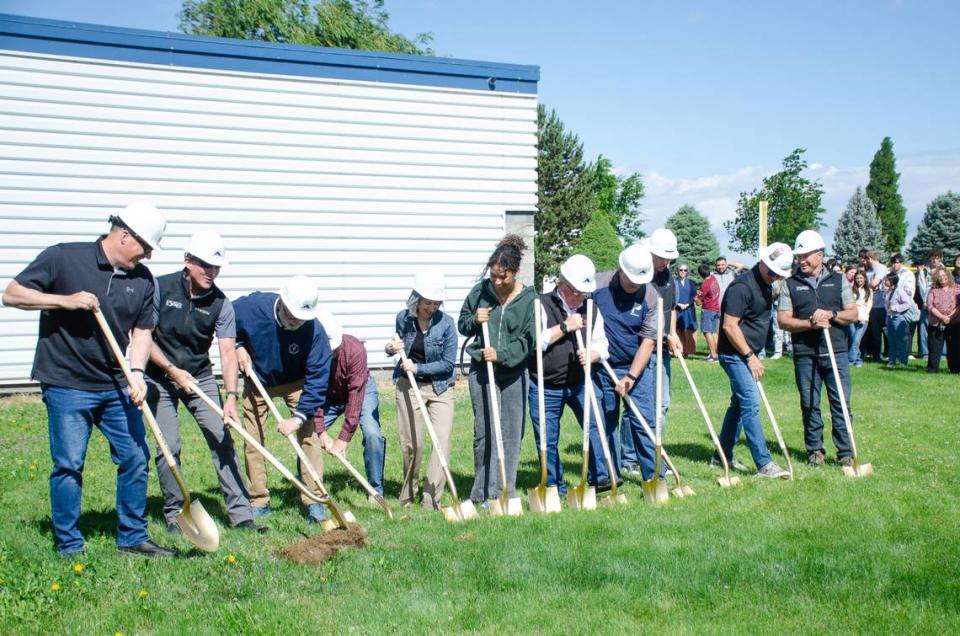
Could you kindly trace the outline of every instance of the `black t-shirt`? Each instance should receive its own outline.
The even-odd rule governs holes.
[[[756,353],[765,347],[771,319],[772,298],[771,287],[762,279],[758,264],[749,270],[739,275],[727,289],[723,297],[721,309],[721,326],[726,315],[741,318],[739,325],[751,350]],[[740,354],[741,352],[734,348],[723,329],[719,329],[718,352],[722,354]]]
[[[424,343],[424,334],[418,327],[409,355],[411,361],[416,364],[422,364],[426,362],[425,348]]]
[[[129,332],[134,328],[152,329],[155,325],[155,283],[150,271],[140,263],[131,271],[112,267],[101,246],[102,237],[96,242],[61,243],[46,249],[14,279],[26,288],[59,295],[70,295],[84,290],[98,296],[102,312],[121,348],[125,350],[129,341]],[[92,313],[81,310],[45,310],[40,313],[38,343],[31,377],[42,383],[60,387],[92,391],[107,391],[126,384],[123,374]]]

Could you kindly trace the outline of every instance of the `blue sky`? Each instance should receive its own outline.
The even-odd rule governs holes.
[[[728,239],[720,224],[734,213],[738,192],[755,188],[794,147],[806,147],[811,176],[824,182],[828,241],[836,218],[857,185],[867,184],[869,162],[884,136],[893,137],[912,234],[928,202],[938,193],[960,189],[960,42],[960,2],[892,0],[779,2],[707,1],[585,3],[562,0],[529,2],[428,0],[386,0],[393,29],[405,33],[432,32],[438,55],[540,65],[540,96],[584,142],[588,156],[607,155],[621,172],[643,172],[648,194],[643,206],[651,230],[684,203],[693,203],[710,218],[723,247]],[[177,30],[178,0],[0,0],[1,12],[160,30]]]

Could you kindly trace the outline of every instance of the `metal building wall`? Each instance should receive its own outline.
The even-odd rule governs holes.
[[[255,290],[276,290],[287,275],[306,274],[318,282],[323,303],[341,318],[348,332],[366,341],[372,364],[387,363],[382,348],[407,295],[414,271],[426,266],[446,273],[450,298],[445,309],[455,315],[495,242],[503,235],[506,210],[533,210],[536,204],[536,94],[429,86],[429,77],[412,84],[172,66],[39,53],[11,48],[9,38],[0,40],[0,285],[9,280],[44,248],[60,241],[91,240],[105,230],[107,215],[132,200],[150,200],[164,211],[169,221],[163,249],[148,264],[157,276],[178,269],[187,238],[198,229],[213,229],[225,237],[230,262],[217,281],[232,299]],[[27,383],[35,345],[38,314],[0,307],[0,385]]]

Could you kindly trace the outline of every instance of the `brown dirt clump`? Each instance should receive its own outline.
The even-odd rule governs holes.
[[[350,523],[346,529],[338,528],[328,532],[302,540],[276,551],[276,555],[299,564],[308,564],[317,565],[321,564],[344,548],[362,548],[366,543],[366,531],[358,524]]]

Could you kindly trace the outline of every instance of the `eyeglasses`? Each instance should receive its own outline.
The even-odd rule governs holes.
[[[689,271],[686,269],[682,268],[677,270],[679,271],[678,272],[682,273],[686,273]]]
[[[191,262],[203,269],[220,269],[221,266],[208,263],[192,255],[187,255]]]

